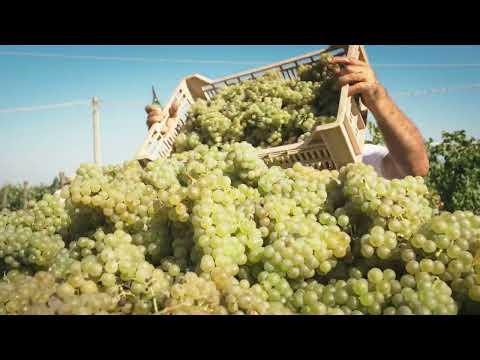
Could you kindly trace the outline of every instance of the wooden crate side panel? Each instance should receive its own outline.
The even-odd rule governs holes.
[[[138,150],[135,156],[135,160],[144,159],[154,160],[160,157],[165,157],[169,155],[172,150],[170,144],[173,143],[171,137],[176,136],[176,132],[168,134],[161,134],[161,129],[163,125],[155,122],[149,130],[146,138]],[[177,123],[177,126],[184,123],[186,116],[186,112],[190,105],[194,100],[184,78],[179,84],[164,108],[162,115],[167,119],[169,115],[168,112],[171,105],[176,101],[179,105],[178,114],[179,123]]]
[[[261,155],[262,158],[267,165],[274,165],[284,167],[284,168],[293,166],[297,162],[299,162],[306,166],[311,166],[318,169],[335,169],[335,165],[325,145],[321,144],[304,148],[300,147],[294,150],[285,151],[276,153],[270,153]]]
[[[355,155],[361,155],[364,142],[365,131],[364,133],[365,128],[364,126],[360,128],[358,125],[363,123],[362,119],[360,114],[355,115],[351,113],[348,113],[345,118],[344,123],[343,123],[349,137]]]
[[[360,45],[359,48],[359,60],[363,61],[369,64],[369,61],[367,53],[365,49],[364,45]]]
[[[291,144],[274,147],[261,149],[257,150],[258,155],[263,158],[264,157],[272,157],[279,156],[283,154],[296,154],[302,152],[319,152],[318,155],[323,158],[330,157],[328,150],[323,142],[313,144],[308,144],[304,142],[300,142]]]
[[[158,135],[160,126],[157,122],[150,127],[148,134],[146,138],[140,147],[137,151],[135,157],[136,160],[145,159],[153,160],[156,156],[156,154],[148,152],[152,149],[152,144],[156,142]]]
[[[368,113],[367,108],[363,105],[359,96],[353,97],[348,97],[349,85],[347,84],[342,88],[341,97],[337,119],[338,122],[343,122],[344,117],[345,115],[350,116],[351,114],[355,115],[359,115],[354,124],[352,121],[352,127],[356,135],[358,133],[357,129],[364,129],[366,126],[366,121]],[[362,45],[352,45],[348,47],[347,56],[364,61],[368,63],[368,59],[366,55],[366,51]],[[358,140],[356,141],[359,143],[362,141]]]
[[[209,80],[199,75],[195,75],[190,77],[186,79],[186,84],[193,99],[194,100],[201,98],[207,100],[207,97],[205,93],[202,88],[203,87],[211,83],[210,82]]]
[[[322,134],[323,140],[331,156],[333,161],[338,169],[347,164],[352,162],[356,162],[356,156],[351,144],[349,141],[349,137],[347,131],[343,125],[338,126],[330,129],[323,130]]]

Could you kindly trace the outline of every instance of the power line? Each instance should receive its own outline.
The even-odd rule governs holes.
[[[462,85],[449,87],[435,88],[421,90],[417,90],[400,92],[394,93],[398,96],[409,96],[413,97],[418,96],[433,94],[447,93],[452,91],[471,90],[476,90],[480,89],[480,84],[470,84],[468,85]]]
[[[79,106],[91,106],[91,100],[80,100],[78,101],[74,101],[62,103],[33,106],[12,108],[0,109],[0,113],[6,113],[29,112],[47,110],[72,107]],[[98,100],[98,104],[107,105],[107,107],[114,106],[144,106],[149,101],[143,100],[109,100],[105,101],[101,100]]]
[[[55,104],[41,105],[37,106],[21,107],[14,108],[0,109],[0,113],[8,113],[27,112],[44,110],[48,110],[76,106],[85,105],[89,105],[89,100],[84,100],[86,101],[74,101],[63,103]]]
[[[0,55],[9,56],[45,57],[70,59],[87,60],[99,60],[103,61],[107,60],[130,62],[155,63],[178,63],[207,64],[224,64],[247,65],[261,65],[266,63],[256,61],[242,61],[220,60],[183,59],[167,58],[155,58],[133,57],[117,57],[107,56],[85,55],[72,55],[53,53],[35,53],[27,52],[5,51],[0,51]]]
[[[85,60],[116,61],[131,62],[154,63],[174,63],[183,64],[187,63],[196,64],[222,64],[245,65],[263,65],[271,63],[271,61],[257,61],[251,60],[247,61],[219,60],[208,59],[204,60],[200,59],[172,58],[156,58],[134,57],[110,56],[86,55],[72,55],[56,53],[19,52],[17,51],[0,51],[0,55],[7,56],[16,56],[37,57]],[[436,63],[431,64],[425,63],[424,64],[420,63],[415,64],[407,63],[391,64],[372,64],[372,66],[380,68],[480,68],[480,63]]]
[[[480,67],[480,63],[478,64],[474,63],[466,64],[459,63],[455,64],[451,64],[445,63],[443,64],[372,64],[373,67],[380,68],[478,68]]]
[[[6,113],[29,112],[47,110],[72,107],[79,106],[91,106],[91,100],[80,100],[78,101],[73,101],[62,103],[42,105],[23,107],[0,109],[0,113]],[[146,100],[110,100],[104,101],[99,98],[98,103],[102,105],[106,105],[107,107],[116,106],[144,106],[149,102]]]

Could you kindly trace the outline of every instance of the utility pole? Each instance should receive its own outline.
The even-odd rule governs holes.
[[[63,171],[59,172],[59,187],[62,188],[66,185],[66,180],[65,175]]]
[[[92,100],[92,106],[93,126],[94,148],[94,160],[97,165],[101,165],[101,153],[100,130],[99,107],[99,100],[97,97],[93,97]]]
[[[27,208],[28,198],[28,181],[24,181],[23,184],[23,207],[24,209]]]
[[[2,208],[7,208],[8,204],[8,195],[9,187],[5,186],[4,186],[3,191]]]

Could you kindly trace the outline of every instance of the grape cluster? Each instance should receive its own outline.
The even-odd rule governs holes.
[[[47,305],[49,298],[56,292],[56,285],[54,276],[47,272],[43,271],[37,272],[33,277],[17,270],[10,270],[4,277],[0,284],[0,314],[24,314],[49,313],[45,310],[49,307]]]
[[[335,181],[336,174],[305,167],[296,163],[292,168],[285,170],[278,167],[272,167],[258,180],[258,188],[263,197],[263,201],[256,209],[256,215],[262,234],[267,241],[263,250],[262,259],[265,271],[279,271],[291,279],[310,278],[314,276],[316,272],[327,273],[336,265],[336,258],[343,258],[349,250],[350,237],[337,226],[336,218],[322,211],[328,208],[327,197],[327,189],[331,189]],[[343,224],[346,219],[342,218]]]
[[[154,212],[154,203],[157,197],[156,192],[152,186],[141,181],[143,171],[137,161],[131,161],[121,166],[106,168],[103,172],[97,168],[92,168],[79,170],[71,185],[63,190],[61,196],[69,198],[74,207],[86,207],[91,210],[102,213],[111,224],[117,229],[131,228],[142,229],[143,225],[149,222],[149,218]]]
[[[244,142],[209,146],[204,144],[150,163],[144,168],[129,162],[116,166],[82,165],[72,183],[61,191],[65,204],[54,197],[47,197],[23,210],[15,212],[3,211],[0,217],[0,269],[6,273],[0,281],[0,313],[9,314],[258,314],[375,315],[476,313],[472,304],[480,304],[480,218],[469,211],[439,212],[428,201],[428,190],[421,179],[388,180],[379,178],[370,167],[360,164],[349,165],[339,171],[318,170],[298,164],[288,169],[269,167],[259,158],[253,145]]]
[[[21,226],[28,227],[35,231],[44,231],[49,234],[53,234],[57,233],[64,234],[67,228],[70,224],[71,220],[65,208],[64,204],[56,197],[50,194],[45,194],[39,202],[31,201],[29,202],[27,208],[15,211],[10,211],[5,209],[0,212],[0,227],[8,225]]]
[[[54,314],[63,315],[97,315],[122,314],[116,310],[118,303],[116,298],[106,293],[101,292],[74,294],[75,289],[67,283],[64,283],[57,286],[57,290],[55,296],[51,297],[48,303],[49,311]]]
[[[325,286],[314,280],[302,284],[302,287],[296,290],[290,301],[290,306],[301,314],[322,315],[361,315],[362,313],[355,308],[359,307],[357,298],[349,294],[345,287],[345,281],[339,281],[337,286],[331,285]]]
[[[305,139],[305,133],[311,132],[316,126],[335,121],[339,98],[339,91],[334,86],[334,70],[336,66],[329,63],[328,56],[322,56],[315,64],[299,67],[298,79],[284,79],[279,72],[271,71],[258,78],[225,87],[209,102],[199,98],[189,111],[186,125],[176,140],[175,150],[179,152],[195,148],[199,144],[213,145],[246,141],[256,146],[267,147],[290,143]]]
[[[444,212],[432,218],[422,229],[411,238],[412,256],[406,260],[406,269],[411,275],[421,271],[436,275],[451,285],[455,295],[462,297],[467,296],[476,301],[480,300],[480,284],[478,260],[478,256],[480,249],[480,218],[469,211],[457,211],[453,213]]]
[[[427,198],[428,189],[424,183],[423,178],[408,176],[401,180],[397,179],[387,180],[377,175],[372,166],[363,164],[349,164],[341,169],[340,177],[343,182],[343,193],[346,199],[345,209],[353,215],[361,216],[371,224],[380,226],[395,233],[405,239],[409,239],[418,229],[432,217],[433,211]]]
[[[22,266],[26,266],[35,269],[48,269],[54,262],[58,254],[65,246],[61,236],[57,234],[49,234],[46,230],[40,231],[34,231],[29,227],[6,225],[0,232],[0,265],[8,269],[18,268]]]
[[[152,217],[147,228],[137,232],[132,232],[132,240],[135,245],[145,247],[145,255],[149,262],[153,264],[158,265],[163,258],[170,253],[172,239],[172,235],[169,230],[167,215],[165,213],[159,212]]]
[[[274,272],[269,272],[265,271],[258,274],[258,281],[260,285],[265,291],[267,294],[269,302],[275,302],[279,303],[286,304],[289,299],[293,294],[293,291],[287,279]]]
[[[196,273],[188,272],[179,278],[175,284],[173,284],[170,290],[170,296],[166,303],[166,307],[163,311],[164,313],[175,314],[228,314],[227,310],[220,304],[221,298],[220,292],[212,281],[199,277]]]
[[[398,256],[399,252],[397,246],[398,245],[397,234],[389,230],[386,230],[380,226],[377,225],[372,227],[369,233],[362,236],[360,240],[361,245],[360,250],[361,254],[366,258],[370,258],[375,255],[380,259],[385,260],[392,258],[390,257]],[[408,250],[404,250],[403,254],[408,257]]]
[[[241,143],[235,143],[230,146],[227,145],[224,147],[228,154],[225,160],[226,162],[226,171],[234,183],[247,184],[245,185],[257,186],[259,178],[267,172],[267,167],[263,161],[259,159],[256,153],[248,143],[243,142]]]
[[[362,277],[362,273],[358,268],[352,267],[349,272],[349,279],[345,280],[331,279],[327,285],[321,284],[314,280],[309,281],[296,290],[291,300],[291,305],[302,313],[309,314],[381,315],[426,315],[430,314],[441,315],[454,315],[458,311],[456,303],[451,296],[452,292],[446,283],[438,279],[435,279],[427,273],[418,273],[415,277],[407,274],[402,276],[400,280],[396,280],[396,273],[390,269],[382,270],[374,267],[369,270],[366,277]]]
[[[240,265],[246,264],[249,258],[254,258],[263,244],[260,231],[256,228],[256,224],[253,219],[253,209],[250,209],[250,219],[247,215],[248,208],[236,206],[246,198],[240,190],[230,186],[230,178],[222,176],[216,176],[212,173],[198,181],[200,196],[194,203],[192,210],[192,223],[194,231],[193,237],[195,244],[192,261],[200,260],[200,267],[202,271],[209,272],[216,267],[220,267],[233,276],[238,273]]]
[[[225,288],[224,288],[222,292],[226,308],[228,309],[229,313],[236,314],[261,315],[268,314],[271,310],[271,303],[268,301],[269,295],[261,285],[257,284],[251,286],[247,280],[242,280],[238,281],[232,281],[232,284]]]

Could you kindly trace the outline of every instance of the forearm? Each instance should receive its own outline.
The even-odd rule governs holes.
[[[349,85],[348,96],[360,95],[363,102],[372,113],[376,119],[390,153],[383,161],[384,169],[387,176],[401,178],[408,175],[425,176],[428,172],[428,158],[422,136],[416,127],[396,105],[388,95],[385,89],[377,80],[372,68],[366,63],[357,59],[345,57],[335,57],[330,62],[342,66],[335,70],[338,77],[339,86]]]
[[[420,176],[426,176],[428,172],[428,157],[423,139],[419,131],[413,122],[404,114],[386,93],[370,110],[374,116],[383,135],[387,147],[390,153],[390,158],[394,163],[394,169],[398,170],[398,177],[402,177],[407,175]]]

